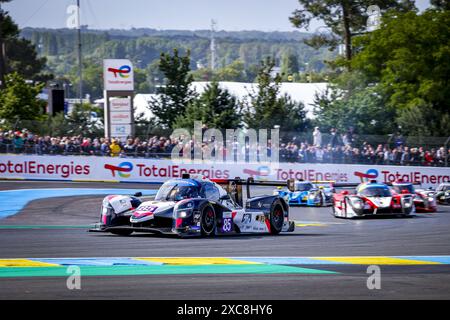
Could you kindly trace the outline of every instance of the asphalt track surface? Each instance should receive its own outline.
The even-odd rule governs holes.
[[[290,218],[297,221],[296,232],[277,235],[237,235],[221,237],[180,239],[176,237],[138,234],[126,237],[97,233],[88,233],[84,227],[98,220],[100,203],[103,196],[81,196],[40,199],[30,202],[17,214],[0,220],[0,259],[25,258],[148,257],[288,257],[429,256],[450,255],[450,207],[439,206],[437,213],[417,215],[411,218],[388,218],[349,220],[336,219],[330,215],[331,208],[291,208]],[[307,273],[270,273],[206,274],[98,275],[82,277],[82,290],[67,290],[66,277],[0,277],[0,299],[263,299],[450,299],[450,264],[426,265],[381,265],[381,290],[371,290],[367,289],[367,265],[355,264],[324,264],[316,266],[298,264],[290,267],[309,268],[332,272],[323,274]],[[76,183],[53,182],[0,182],[0,190],[54,188],[122,188],[139,189],[156,187],[140,184]],[[262,189],[257,189],[255,193],[263,193]]]

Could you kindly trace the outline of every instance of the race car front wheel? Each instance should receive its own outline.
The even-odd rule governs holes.
[[[270,213],[270,233],[273,234],[279,234],[281,231],[283,226],[284,220],[284,210],[282,204],[278,201],[277,201],[272,205],[272,209]]]
[[[201,234],[204,236],[209,236],[214,234],[215,233],[216,225],[216,217],[214,209],[211,204],[207,203],[209,204],[204,205],[202,209],[201,210]]]

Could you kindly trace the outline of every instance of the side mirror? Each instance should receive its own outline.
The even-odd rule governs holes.
[[[141,197],[142,196],[142,192],[136,192],[133,196],[137,197]]]
[[[401,193],[404,194],[409,194],[411,193],[407,190],[402,190]]]
[[[345,190],[344,190],[340,193],[343,195],[348,195],[349,193],[349,191]]]

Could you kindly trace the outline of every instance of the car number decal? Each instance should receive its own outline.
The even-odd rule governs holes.
[[[224,220],[223,218],[223,222],[222,231],[225,232],[230,232],[232,229],[232,218],[225,218]]]

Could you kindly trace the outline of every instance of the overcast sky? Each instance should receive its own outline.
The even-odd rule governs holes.
[[[133,27],[145,27],[159,29],[181,29],[186,30],[209,29],[211,19],[217,20],[218,24],[217,29],[233,31],[243,30],[282,31],[296,30],[290,23],[288,19],[292,11],[299,7],[297,0],[125,0],[81,0],[81,23],[86,24],[92,29],[105,29],[114,28],[127,29]],[[3,6],[11,15],[21,28],[28,26],[35,27],[60,28],[65,27],[68,16],[66,10],[69,5],[75,4],[77,0],[15,0]],[[429,0],[417,0],[416,5],[422,10],[429,6]],[[320,25],[316,24],[312,27],[312,31]]]

